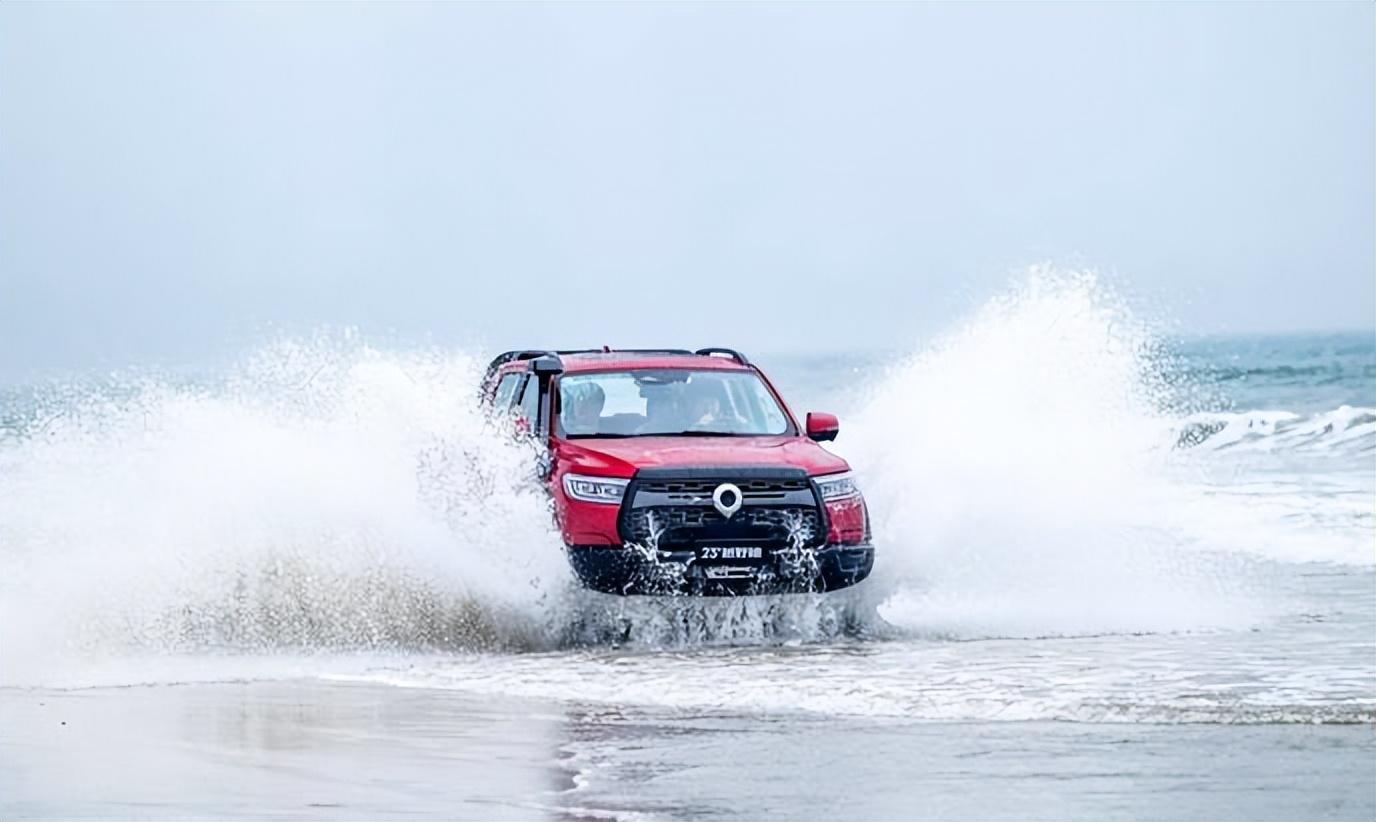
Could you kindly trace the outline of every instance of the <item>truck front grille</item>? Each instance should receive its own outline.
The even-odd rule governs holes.
[[[706,545],[758,545],[770,550],[817,545],[824,541],[826,529],[821,509],[807,474],[800,469],[759,468],[713,471],[709,469],[642,469],[629,484],[618,523],[623,541],[670,551],[687,550]],[[729,482],[741,489],[742,507],[727,519],[712,505],[712,494],[720,484]]]

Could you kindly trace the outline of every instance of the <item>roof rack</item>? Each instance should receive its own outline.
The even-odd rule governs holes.
[[[652,355],[713,356],[727,356],[743,365],[750,365],[748,359],[738,351],[729,348],[717,347],[709,347],[696,350],[663,348],[664,349],[613,349],[608,346],[593,349],[565,349],[561,350],[527,349],[507,351],[494,358],[486,369],[482,384],[486,387],[495,377],[497,372],[503,365],[515,361],[531,360],[547,356],[557,359],[565,355],[615,353]]]

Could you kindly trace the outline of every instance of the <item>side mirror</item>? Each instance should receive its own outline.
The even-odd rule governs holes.
[[[806,417],[806,433],[809,438],[818,442],[835,440],[839,432],[839,421],[835,415],[819,412],[809,412]]]

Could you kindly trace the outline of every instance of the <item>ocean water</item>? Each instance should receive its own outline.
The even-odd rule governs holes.
[[[148,806],[122,788],[60,796],[39,701],[94,717],[116,702],[151,715],[174,703],[197,722],[110,727],[85,743],[129,751],[144,727],[174,743],[227,700],[263,721],[285,701],[340,704],[326,724],[335,734],[375,734],[380,750],[412,754],[421,719],[435,728],[487,727],[486,705],[515,704],[503,717],[552,713],[566,740],[539,748],[554,781],[514,786],[497,805],[425,805],[425,794],[404,794],[396,801],[467,816],[646,817],[758,815],[760,789],[795,816],[845,812],[813,790],[839,771],[869,796],[871,816],[1017,817],[1030,784],[1009,778],[1043,760],[1099,775],[1093,784],[1036,776],[1044,816],[1205,816],[1370,818],[1376,811],[1371,723],[1376,722],[1376,333],[1190,338],[1159,333],[1088,276],[1034,277],[903,351],[756,354],[796,411],[829,410],[842,416],[836,450],[853,463],[871,508],[878,554],[873,578],[842,594],[711,601],[605,597],[573,586],[541,494],[528,484],[532,453],[495,436],[473,403],[483,352],[373,348],[348,334],[273,340],[223,371],[175,377],[140,371],[3,389],[0,415],[0,733],[0,809],[24,815],[118,814],[136,806],[155,815],[313,812],[293,804],[291,784],[262,784],[263,805],[197,799],[194,790]],[[760,750],[793,764],[764,782],[710,773],[719,757],[751,758]],[[316,816],[368,815],[379,807],[351,797],[317,805]],[[473,762],[511,742],[505,729],[462,741]],[[422,705],[391,724],[357,705]],[[374,756],[354,749],[342,770],[370,780]],[[927,756],[933,768],[893,769],[891,760]],[[1108,773],[1094,767],[1126,750],[1130,763]],[[1241,744],[1250,761],[1220,763]],[[977,802],[971,783],[993,791]]]

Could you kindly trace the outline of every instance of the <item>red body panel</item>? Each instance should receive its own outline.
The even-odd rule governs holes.
[[[551,446],[557,449],[559,461],[579,465],[578,472],[628,478],[640,467],[715,466],[762,466],[803,468],[811,475],[837,473],[848,469],[847,462],[802,435],[750,437],[694,437],[650,436],[621,439],[551,439]]]

